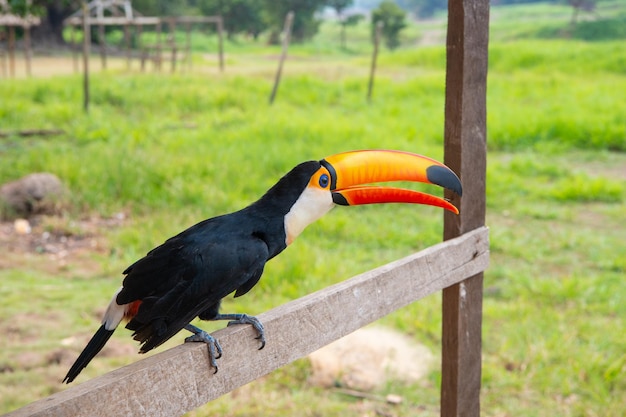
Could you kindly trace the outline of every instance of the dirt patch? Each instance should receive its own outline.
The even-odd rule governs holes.
[[[120,213],[110,218],[104,218],[95,216],[79,220],[53,216],[36,216],[27,220],[19,219],[0,223],[0,269],[18,267],[26,264],[49,273],[57,274],[66,270],[69,264],[91,270],[96,267],[88,255],[95,253],[107,253],[109,249],[106,240],[103,236],[103,231],[123,225],[127,217],[124,213]],[[43,256],[48,262],[39,262]]]
[[[0,333],[5,339],[8,345],[16,346],[17,345],[28,345],[33,344],[39,340],[41,336],[39,332],[39,328],[52,328],[57,327],[60,319],[58,315],[53,312],[48,312],[46,315],[29,312],[14,314],[10,320],[4,321],[0,324]]]

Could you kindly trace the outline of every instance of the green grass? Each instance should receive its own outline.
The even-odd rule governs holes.
[[[10,245],[0,259],[0,411],[5,412],[65,388],[59,383],[84,340],[94,330],[111,293],[118,287],[123,269],[155,245],[198,220],[240,208],[257,198],[294,164],[351,149],[388,148],[411,150],[442,159],[445,49],[441,46],[411,47],[421,31],[439,27],[434,21],[412,28],[399,52],[381,51],[373,103],[365,103],[369,63],[366,25],[355,29],[346,52],[333,45],[334,29],[329,25],[311,45],[293,45],[276,104],[267,106],[275,65],[276,48],[241,40],[230,44],[226,73],[219,74],[198,55],[194,72],[179,74],[112,71],[92,74],[92,104],[88,116],[81,111],[81,78],[74,75],[0,82],[0,126],[7,131],[30,128],[62,128],[66,135],[49,138],[7,138],[0,140],[0,183],[43,169],[59,175],[72,191],[67,214],[43,226],[85,239],[94,239],[93,231],[82,223],[85,217],[127,213],[122,226],[98,229],[98,249],[76,253],[66,260],[49,254],[12,252]],[[541,28],[568,24],[569,9],[543,4],[493,9],[488,96],[488,222],[491,232],[491,266],[485,277],[482,409],[486,416],[622,415],[626,401],[625,294],[626,154],[626,55],[620,41],[542,40],[537,35]],[[259,285],[246,297],[225,300],[225,310],[255,314],[438,242],[441,238],[442,214],[435,208],[398,206],[338,208],[312,226],[285,253],[270,262]],[[311,369],[303,359],[196,411],[191,415],[362,415],[378,411],[401,415],[438,415],[439,370],[416,386],[391,381],[377,392],[402,394],[404,403],[391,409],[310,386],[307,382]],[[380,320],[380,324],[398,329],[437,352],[441,345],[441,296],[433,295]],[[127,332],[121,330],[113,339],[116,349],[96,359],[81,375],[82,381],[139,359]]]

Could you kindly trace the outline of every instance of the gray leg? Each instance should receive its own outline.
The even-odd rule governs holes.
[[[260,340],[261,344],[259,350],[263,349],[266,343],[264,333],[264,326],[257,318],[253,316],[249,316],[245,314],[218,314],[210,320],[230,320],[227,326],[238,324],[247,324],[252,325],[255,330],[257,331],[258,335],[256,339]]]
[[[211,365],[215,370],[216,374],[218,370],[216,359],[219,359],[222,355],[222,349],[218,341],[213,337],[209,334],[203,330],[191,324],[187,324],[184,328],[189,331],[193,333],[193,335],[186,338],[184,342],[202,342],[206,343],[208,347],[209,359]]]

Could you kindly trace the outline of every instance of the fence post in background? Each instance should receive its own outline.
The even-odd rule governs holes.
[[[277,72],[276,74],[275,81],[271,94],[269,102],[271,106],[273,104],[278,88],[281,79],[283,64],[286,58],[291,34],[291,30],[294,16],[294,12],[290,11],[286,16],[283,33],[284,35],[282,46],[282,51]]]
[[[185,46],[186,56],[185,58],[187,62],[187,70],[191,72],[192,64],[191,39],[191,31],[192,23],[190,22],[186,22],[185,26],[186,34],[186,44]]]
[[[157,38],[156,42],[155,65],[155,69],[159,72],[161,71],[162,57],[162,21],[163,20],[159,19],[156,28],[156,34]]]
[[[32,56],[31,37],[31,27],[29,22],[23,27],[24,55],[25,59],[26,73],[29,78],[32,74],[31,73],[31,60]]]
[[[375,31],[374,42],[374,46],[371,65],[370,75],[368,87],[367,99],[370,103],[372,94],[375,75],[377,58],[378,54],[381,35],[384,24],[382,21],[378,21],[376,25]]]
[[[218,41],[218,46],[219,64],[220,72],[224,72],[224,63],[223,40],[223,34],[224,30],[223,25],[223,19],[220,15],[217,21]]]
[[[9,68],[9,74],[11,78],[15,77],[15,26],[8,26],[8,46]]]
[[[171,73],[175,73],[176,68],[177,52],[176,29],[176,19],[171,17],[168,21],[168,39],[169,47],[171,47]]]
[[[485,225],[486,157],[486,90],[488,43],[489,0],[450,0],[448,4],[447,53],[446,83],[444,163],[456,172],[462,180],[464,194],[462,198],[446,192],[446,196],[460,209],[460,215],[444,214],[444,239],[448,240]],[[481,343],[483,276],[482,272],[443,290],[443,299],[441,417],[480,417],[481,355]]]
[[[4,51],[1,47],[0,49],[0,61],[1,61],[0,65],[1,69],[2,77],[6,77],[7,75],[7,66],[6,51]],[[8,28],[6,27],[5,26],[3,32],[5,33],[0,32],[0,39],[3,39],[3,34],[6,38]],[[0,27],[0,31],[2,31],[3,27]]]
[[[128,71],[131,67],[132,47],[131,35],[130,31],[131,27],[131,21],[127,21],[123,26],[124,38],[125,47],[126,51],[126,68]]]

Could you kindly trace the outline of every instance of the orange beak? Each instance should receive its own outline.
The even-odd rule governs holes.
[[[439,197],[409,189],[379,186],[365,185],[378,182],[401,181],[410,181],[434,184],[451,190],[462,196],[462,185],[456,174],[446,166],[436,160],[420,155],[406,152],[389,150],[364,150],[341,153],[323,159],[319,162],[330,172],[331,180],[330,188],[332,193],[333,203],[340,205],[357,205],[383,203],[408,203],[429,205],[443,208],[458,214],[458,209],[449,202]]]

